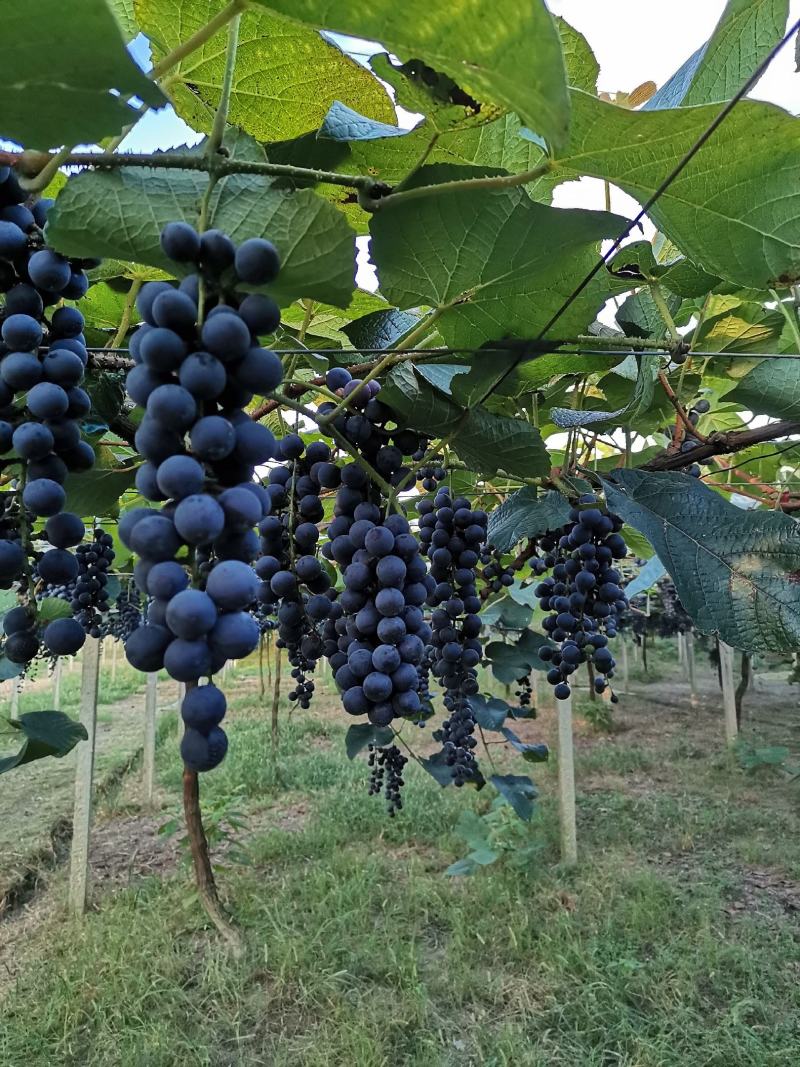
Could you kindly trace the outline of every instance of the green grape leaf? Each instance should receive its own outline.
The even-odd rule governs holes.
[[[625,299],[614,317],[626,335],[630,337],[663,339],[667,336],[668,328],[648,289],[642,289]],[[681,304],[681,298],[668,292],[664,299],[673,318]]]
[[[45,597],[37,603],[37,618],[40,623],[48,622],[58,618],[70,617],[72,614],[72,609],[69,601],[55,597]]]
[[[599,64],[586,38],[560,16],[555,19],[560,36],[569,86],[591,93],[596,93],[599,73]]]
[[[25,665],[21,663],[15,663],[7,658],[4,654],[0,653],[0,681],[6,681],[19,676],[23,670]]]
[[[503,727],[500,732],[516,751],[520,752],[524,760],[531,763],[542,763],[549,761],[549,749],[547,745],[543,743],[530,743],[524,742],[508,727]]]
[[[134,7],[134,0],[109,0],[110,6],[122,30],[126,40],[131,41],[136,37],[139,31],[135,16]]]
[[[636,357],[637,363],[637,376],[632,395],[627,405],[615,411],[606,411],[589,409],[585,410],[557,407],[550,408],[549,416],[555,425],[562,428],[606,425],[630,425],[648,409],[653,402],[656,382],[661,363],[661,357],[657,355],[640,355]]]
[[[774,350],[785,324],[785,320],[780,310],[772,310],[754,301],[738,302],[719,314],[707,315],[693,341],[693,346],[702,351],[727,352],[769,352]]]
[[[469,411],[450,441],[451,445],[469,468],[483,474],[490,476],[500,469],[513,476],[534,478],[548,475],[552,466],[549,455],[538,430],[524,420],[492,414],[479,406]]]
[[[701,632],[716,635],[734,648],[761,653],[796,650],[800,645],[800,528],[789,516],[774,510],[741,510],[694,478],[682,474],[621,470],[603,480],[609,508],[645,535],[674,581],[681,602]]]
[[[67,494],[65,508],[82,517],[91,518],[108,515],[115,511],[124,492],[133,487],[136,473],[135,467],[124,469],[104,469],[97,467],[79,474],[69,474],[64,485]]]
[[[18,720],[8,720],[10,726],[19,731],[24,737],[23,744],[16,754],[0,760],[0,775],[17,767],[47,757],[61,758],[69,753],[79,741],[87,739],[88,735],[85,727],[80,723],[74,721],[60,711],[45,710],[21,714]]]
[[[105,0],[82,0],[78,5],[56,0],[39,0],[33,5],[13,4],[4,6],[2,35],[0,39],[0,93],[3,101],[0,136],[29,148],[46,150],[63,144],[92,143],[118,132],[137,117],[137,110],[122,98],[134,95],[155,109],[168,102],[158,87],[142,73],[127,51],[121,27]],[[42,32],[33,32],[34,24],[42,28]]]
[[[228,118],[230,123],[263,142],[280,141],[317,130],[335,99],[373,120],[394,124],[395,111],[386,91],[367,69],[311,29],[250,5],[240,19],[237,53]],[[218,103],[225,66],[228,34],[225,28],[180,62],[169,74],[168,90],[178,114],[195,129],[209,132]],[[224,7],[224,0],[134,0],[139,25],[152,41],[156,62],[207,23]]]
[[[795,419],[800,409],[800,362],[796,358],[760,360],[740,379],[734,390],[726,395],[726,399],[740,407],[761,415],[767,415],[777,418]]]
[[[574,288],[576,280],[597,262],[597,241],[620,234],[626,223],[622,218],[603,212],[557,209],[531,201],[522,189],[496,191],[447,189],[444,193],[434,187],[430,192],[386,202],[371,220],[371,257],[378,270],[382,293],[401,309],[429,305],[439,310],[437,326],[446,343],[454,347],[472,347],[507,336],[535,337]],[[595,317],[614,283],[607,272],[601,272],[559,321],[559,330],[567,334],[584,330]],[[427,167],[419,171],[422,183]]]
[[[502,552],[508,551],[521,540],[536,537],[550,530],[556,530],[568,521],[570,504],[561,493],[551,490],[543,494],[534,486],[526,486],[511,495],[490,513],[487,537],[488,542]]]
[[[382,747],[391,743],[394,737],[393,731],[388,727],[377,727],[369,723],[359,723],[351,725],[348,729],[345,739],[346,754],[351,760],[369,745]]]
[[[659,198],[647,214],[698,267],[744,286],[761,289],[785,286],[800,277],[800,189],[794,179],[800,165],[800,128],[795,118],[773,105],[744,100]],[[643,204],[656,190],[662,181],[719,113],[719,105],[659,111],[629,111],[573,90],[572,136],[567,154],[556,164],[559,174],[589,175],[613,182]]]
[[[466,698],[468,704],[474,716],[476,722],[483,730],[496,731],[501,728],[512,709],[507,702],[496,697],[485,697],[479,694],[475,694]]]
[[[789,13],[789,0],[729,0],[709,41],[699,48],[646,104],[644,110],[654,110],[681,106],[690,106],[730,100],[782,37]]]
[[[342,330],[355,349],[378,349],[391,347],[405,334],[409,332],[419,321],[417,316],[391,308],[375,311],[353,320],[347,325]]]
[[[266,236],[277,246],[283,269],[268,291],[283,305],[307,296],[340,307],[349,304],[354,288],[355,246],[353,231],[337,209],[310,190],[290,190],[256,175],[234,175],[220,181],[212,197],[209,224],[223,229],[238,243],[251,236]],[[165,223],[182,219],[196,225],[198,207],[208,180],[201,172],[127,168],[112,172],[87,172],[70,179],[51,210],[47,227],[48,242],[59,251],[76,256],[108,256],[136,261],[171,271],[190,272],[166,259],[158,240]]]
[[[494,774],[490,777],[489,781],[523,821],[529,821],[533,815],[535,799],[538,795],[538,791],[528,776]]]
[[[497,0],[490,13],[475,0],[454,0],[444,9],[419,0],[411,0],[403,6],[355,5],[347,0],[260,0],[263,6],[311,26],[378,41],[402,59],[418,59],[449,76],[473,98],[494,103],[517,113],[524,123],[557,147],[565,142],[568,129],[569,105],[561,43],[555,23],[542,0]],[[535,42],[535,57],[531,50],[531,42]]]

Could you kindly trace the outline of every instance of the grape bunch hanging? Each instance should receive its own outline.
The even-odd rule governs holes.
[[[558,533],[540,538],[538,546],[543,555],[538,557],[545,568],[552,573],[534,588],[540,607],[548,613],[542,624],[545,631],[558,647],[545,646],[539,651],[540,658],[552,664],[546,676],[558,700],[570,697],[569,677],[584,663],[591,663],[595,672],[594,686],[597,693],[604,693],[613,677],[615,662],[607,643],[617,635],[617,619],[627,610],[627,599],[621,587],[622,577],[612,561],[624,558],[628,549],[619,531],[623,524],[620,518],[603,510],[595,494],[589,493],[581,496],[570,514],[570,522]]]
[[[281,382],[283,373],[279,356],[258,344],[258,336],[275,331],[280,319],[278,306],[268,295],[240,293],[240,285],[261,286],[275,281],[281,264],[273,244],[257,237],[238,245],[218,229],[199,234],[185,222],[167,224],[160,237],[163,250],[175,263],[193,268],[177,288],[165,282],[149,282],[140,292],[136,303],[144,322],[132,338],[130,348],[135,364],[125,380],[129,397],[145,410],[134,441],[144,460],[135,477],[140,494],[158,506],[132,509],[120,519],[119,538],[139,556],[133,572],[139,589],[150,597],[146,622],[127,636],[126,655],[133,667],[149,673],[165,668],[172,678],[193,685],[218,673],[227,661],[244,657],[256,648],[262,631],[253,611],[261,584],[252,564],[261,550],[256,528],[272,511],[272,496],[254,477],[255,470],[276,456],[277,442],[268,428],[252,419],[245,409],[255,395],[272,391]],[[220,724],[227,708],[224,694],[210,682],[188,690],[180,710],[186,727],[181,744],[182,758],[189,769],[206,772],[220,763],[227,750],[227,738]]]
[[[27,665],[43,648],[53,656],[76,653],[85,641],[84,629],[76,618],[57,618],[41,629],[36,618],[36,596],[49,586],[66,586],[78,579],[80,564],[71,549],[80,544],[86,531],[80,517],[64,510],[66,499],[64,484],[68,473],[90,470],[95,460],[93,448],[81,437],[81,422],[91,411],[90,397],[81,386],[88,361],[81,311],[61,301],[78,301],[90,286],[86,270],[99,264],[96,260],[68,259],[47,247],[42,232],[52,201],[43,198],[28,206],[25,193],[8,167],[0,167],[0,292],[4,293],[0,317],[0,451],[5,454],[13,449],[16,459],[4,461],[6,466],[19,464],[19,474],[12,491],[4,494],[0,522],[0,587],[16,588],[22,604],[4,618],[4,655],[13,662]]]

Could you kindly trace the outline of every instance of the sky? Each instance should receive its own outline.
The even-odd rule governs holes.
[[[726,5],[724,0],[601,0],[548,0],[548,7],[555,15],[561,15],[587,38],[600,64],[599,91],[630,91],[643,82],[652,79],[659,88],[702,43],[708,39]],[[200,138],[173,113],[170,107],[144,116],[121,146],[130,151],[149,151],[196,143]],[[777,104],[794,114],[800,114],[800,74],[795,71],[794,45],[790,42],[775,60],[750,95]],[[557,186],[553,201],[555,206],[601,209],[605,206],[603,183],[591,177]],[[366,66],[370,54],[384,50],[378,43],[331,35],[341,47]],[[362,288],[376,289],[375,275],[368,258],[368,238],[359,238],[357,281]],[[638,208],[634,200],[616,188],[612,189],[611,210],[632,217]],[[140,38],[130,46],[135,58],[145,68],[150,64],[147,40]],[[399,110],[398,123],[405,128],[414,125],[419,117]],[[800,0],[790,0],[790,22],[800,17]],[[653,226],[645,227],[645,235],[652,236]]]

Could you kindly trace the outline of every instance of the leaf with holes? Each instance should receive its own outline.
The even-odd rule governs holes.
[[[800,645],[800,526],[789,516],[773,510],[742,511],[690,476],[671,473],[650,473],[638,470],[621,470],[603,481],[609,508],[645,535],[675,583],[679,598],[701,632],[717,635],[731,646],[753,652],[795,651]]]
[[[489,101],[519,114],[523,121],[557,147],[564,142],[569,124],[569,105],[561,44],[555,23],[542,0],[497,0],[491,10],[473,0],[455,0],[443,7],[421,0],[409,0],[403,5],[354,4],[349,0],[259,0],[265,7],[313,27],[382,42],[386,49],[404,60],[415,58],[446,74],[475,99]],[[532,58],[531,41],[535,42],[535,63]]]

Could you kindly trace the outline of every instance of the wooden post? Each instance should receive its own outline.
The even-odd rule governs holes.
[[[111,680],[113,685],[116,681],[118,657],[119,641],[118,640],[114,640],[112,646]]]
[[[11,680],[12,687],[10,709],[11,718],[17,719],[19,714],[19,705],[23,681],[17,677]]]
[[[178,710],[177,718],[176,735],[179,747],[183,736],[184,729],[181,714],[181,707],[186,691],[186,684],[179,682],[178,685],[177,712]]]
[[[629,679],[628,656],[628,644],[627,639],[623,636],[621,644],[621,654],[622,692],[626,695],[629,691]]]
[[[86,905],[88,889],[88,861],[92,807],[92,792],[95,748],[100,649],[99,639],[87,637],[83,648],[81,684],[80,721],[86,729],[88,738],[77,746],[77,753],[69,896],[70,908],[75,915],[82,916]]]
[[[61,686],[62,658],[58,657],[55,662],[53,677],[53,692],[52,705],[54,710],[61,710]]]
[[[571,697],[565,700],[556,700],[558,723],[558,765],[560,808],[561,852],[562,863],[573,867],[577,862],[577,847],[573,742]]]
[[[532,689],[531,698],[531,702],[533,709],[538,710],[539,706],[539,671],[535,670],[531,672],[531,685]]]
[[[157,672],[147,673],[145,703],[145,714],[143,752],[143,777],[145,802],[148,806],[152,805],[154,790],[157,707],[157,687],[158,677]]]
[[[698,702],[696,679],[695,660],[694,635],[692,631],[688,631],[684,636],[686,659],[685,663],[688,677],[690,692],[690,706],[696,706]]]
[[[684,672],[686,669],[685,655],[684,634],[680,632],[677,634],[678,650],[678,665],[684,667]]]
[[[738,735],[733,668],[734,652],[733,648],[720,640],[718,644],[719,650],[723,698],[725,733],[726,742],[730,745],[736,741]]]

